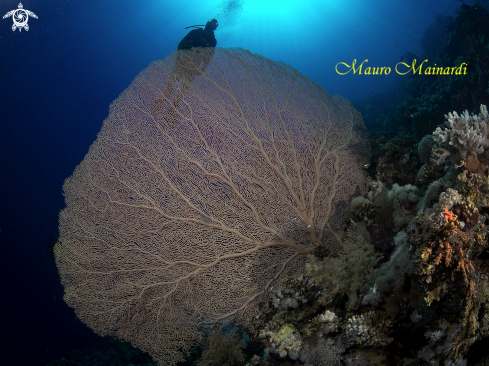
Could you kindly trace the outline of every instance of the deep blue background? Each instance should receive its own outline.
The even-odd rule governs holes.
[[[12,18],[0,19],[0,262],[2,286],[0,292],[2,339],[0,353],[0,365],[38,365],[71,349],[81,349],[95,339],[93,333],[76,319],[73,311],[64,304],[56,267],[44,250],[49,233],[57,234],[58,213],[64,206],[61,185],[85,155],[108,114],[109,105],[149,63],[170,53],[186,33],[185,26],[204,23],[210,18],[217,17],[220,25],[216,32],[219,47],[242,47],[293,66],[332,93],[339,93],[351,100],[361,99],[386,89],[396,76],[382,77],[338,76],[334,70],[335,63],[369,59],[370,65],[393,67],[406,50],[421,52],[419,38],[437,14],[453,15],[461,1],[382,0],[308,1],[227,0],[179,1],[178,7],[169,1],[89,0],[32,0],[23,2],[24,8],[33,11],[40,19],[29,18],[30,31],[12,31]],[[18,1],[0,0],[0,16],[17,7]]]

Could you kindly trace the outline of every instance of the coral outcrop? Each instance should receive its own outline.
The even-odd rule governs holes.
[[[481,105],[479,115],[470,115],[467,110],[460,116],[455,112],[445,115],[446,120],[444,129],[438,127],[433,133],[433,138],[437,145],[433,150],[434,158],[438,164],[444,163],[445,158],[449,157],[452,163],[456,164],[461,160],[466,159],[468,153],[473,155],[482,154],[485,148],[489,147],[488,125],[489,119],[487,108],[485,105]]]
[[[467,365],[471,349],[478,346],[478,341],[489,338],[489,166],[485,152],[484,131],[487,112],[481,105],[481,114],[476,116],[465,113],[460,117],[453,113],[446,117],[453,121],[446,131],[437,130],[434,142],[427,138],[428,146],[436,143],[438,148],[445,148],[458,158],[446,161],[440,177],[430,182],[425,189],[409,184],[403,186],[393,183],[390,189],[380,181],[370,181],[368,194],[353,198],[344,216],[351,223],[344,235],[344,247],[337,252],[318,255],[326,252],[318,249],[308,256],[305,276],[295,281],[287,281],[290,290],[278,290],[287,305],[286,295],[297,299],[293,306],[277,306],[276,312],[256,322],[273,334],[280,335],[280,325],[299,324],[293,332],[293,342],[300,342],[300,351],[293,355],[300,361],[316,360],[311,364],[337,365],[344,364]],[[390,235],[369,235],[390,222]],[[427,166],[431,159],[422,147],[420,155]],[[280,349],[281,342],[272,337],[268,342],[277,343],[274,349]],[[283,347],[290,348],[292,341],[286,340]],[[481,133],[474,144],[474,131]],[[315,358],[319,354],[325,359],[323,363]],[[280,359],[292,359],[288,354]],[[433,151],[436,158],[439,151]]]

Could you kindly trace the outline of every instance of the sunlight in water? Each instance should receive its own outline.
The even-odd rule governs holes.
[[[339,6],[338,2],[319,0],[312,0],[306,1],[302,0],[247,0],[242,2],[243,6],[243,10],[247,15],[256,16],[256,15],[263,16],[271,16],[274,18],[282,18],[282,20],[294,20],[286,18],[300,16],[314,9],[319,10],[320,7],[323,12],[325,7],[328,9],[336,8]]]
[[[244,2],[244,6],[243,10],[250,15],[255,15],[260,14],[260,16],[272,14],[277,17],[292,16],[297,12],[304,8],[310,6],[310,2],[301,1],[297,0],[248,0]]]

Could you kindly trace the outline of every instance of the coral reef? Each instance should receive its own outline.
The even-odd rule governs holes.
[[[471,350],[483,347],[478,341],[489,340],[489,227],[486,222],[489,215],[489,167],[487,153],[473,144],[470,139],[457,138],[457,144],[450,145],[450,131],[445,142],[459,158],[445,161],[446,167],[423,189],[412,184],[400,185],[392,182],[390,189],[381,181],[370,181],[368,195],[353,197],[344,217],[350,224],[343,236],[343,248],[336,252],[319,249],[308,256],[305,276],[287,279],[271,298],[274,309],[271,313],[255,319],[256,333],[266,340],[269,352],[280,360],[292,360],[310,365],[361,365],[370,364],[396,365],[469,365]],[[427,154],[436,139],[426,138],[419,150],[426,167],[430,165],[431,156]],[[380,228],[390,223],[389,236],[369,235]],[[481,115],[476,117],[464,114],[463,119],[484,120],[485,108],[481,107]]]
[[[418,144],[418,154],[421,160],[424,164],[429,164],[431,161],[432,154],[432,150],[434,145],[434,139],[432,135],[425,135]]]
[[[375,168],[375,175],[377,180],[381,181],[389,187],[395,183],[402,185],[414,183],[420,163],[415,146],[415,140],[411,137],[401,133],[400,135],[388,141],[382,136],[372,141],[372,152],[374,157],[379,157],[373,163],[368,171],[371,172]]]
[[[413,264],[411,260],[410,247],[409,243],[402,241],[407,241],[407,235],[401,230],[394,239],[394,242],[398,242],[396,251],[390,256],[389,261],[384,263],[377,271],[373,294],[377,288],[382,293],[387,295],[392,293],[394,291],[400,291],[405,281],[405,276],[411,275],[413,268]],[[367,295],[363,298],[365,303],[370,302]],[[402,232],[406,237],[400,240],[401,234]]]
[[[351,346],[355,345],[361,348],[372,346],[384,346],[390,343],[394,339],[387,336],[390,330],[392,323],[385,312],[378,312],[370,311],[359,315],[354,315],[347,319],[347,325],[342,336],[345,341],[345,343]]]
[[[369,280],[373,273],[373,269],[381,256],[375,252],[373,247],[370,243],[370,236],[364,225],[353,222],[347,232],[343,248],[334,256],[320,261],[313,255],[308,255],[308,262],[306,265],[306,274],[315,284],[324,288],[319,301],[324,304],[328,304],[339,291],[348,295],[349,303],[352,307],[358,299],[357,294],[358,290]]]
[[[416,181],[423,189],[426,189],[432,182],[437,180],[441,178],[444,174],[444,167],[438,164],[434,163],[430,163],[428,164],[424,164],[419,171],[417,176]]]
[[[411,235],[411,242],[415,244],[416,250],[414,256],[415,272],[425,292],[424,300],[428,306],[443,299],[448,303],[455,293],[463,295],[463,305],[462,330],[457,338],[459,342],[458,347],[462,345],[466,348],[473,343],[468,337],[473,337],[480,326],[480,313],[488,299],[487,292],[487,263],[480,260],[480,256],[487,248],[488,229],[485,224],[486,216],[481,214],[470,198],[453,189],[440,193],[439,201],[430,209],[425,212],[420,212],[414,224],[417,228]],[[458,183],[463,187],[467,183],[462,180]]]
[[[418,145],[418,153],[421,160],[424,164],[418,172],[416,179],[416,184],[418,184],[424,189],[426,189],[430,183],[439,179],[444,175],[444,171],[443,166],[432,161],[432,151],[435,145],[435,142],[432,135],[425,135]]]
[[[437,164],[442,164],[448,156],[452,163],[456,164],[461,160],[465,160],[468,153],[473,155],[482,154],[485,148],[489,147],[488,124],[488,117],[487,107],[481,104],[479,115],[470,115],[467,110],[460,116],[455,112],[445,115],[446,121],[443,131],[439,126],[433,133],[433,138],[436,143],[433,152]]]
[[[271,345],[271,347],[266,351],[278,353],[280,357],[284,358],[287,356],[294,360],[298,359],[301,351],[303,347],[303,344],[301,336],[297,329],[291,324],[287,323],[280,327],[279,331],[271,331],[271,330],[262,332],[259,336],[262,338],[267,338]]]
[[[350,206],[345,210],[344,219],[347,221],[352,220],[362,222],[366,225],[367,230],[370,234],[374,246],[376,250],[389,254],[392,250],[392,239],[401,228],[411,220],[415,215],[419,199],[419,192],[417,187],[409,184],[404,186],[399,186],[396,182],[389,191],[381,181],[370,181],[369,185],[371,189],[366,197],[361,196],[353,198]]]

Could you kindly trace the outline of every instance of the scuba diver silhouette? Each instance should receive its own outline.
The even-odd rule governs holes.
[[[163,112],[167,103],[171,104],[165,118],[165,124],[170,127],[174,127],[178,116],[178,106],[185,93],[189,88],[194,79],[204,71],[210,62],[215,50],[217,43],[214,32],[218,25],[217,19],[210,19],[206,24],[204,29],[198,28],[190,31],[180,42],[177,49],[177,56],[172,74],[169,76],[164,94],[152,104],[152,111],[153,115],[157,116]],[[180,79],[183,84],[181,90],[177,90],[172,104],[169,99],[173,91],[174,86]],[[201,25],[195,25],[184,28],[197,27]]]

